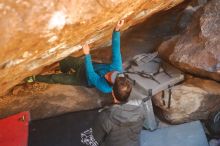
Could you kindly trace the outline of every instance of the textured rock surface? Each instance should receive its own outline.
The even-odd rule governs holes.
[[[61,85],[57,84],[55,85],[51,85],[39,83],[36,83],[31,85],[31,84],[24,86],[16,86],[13,90],[12,94],[7,95],[3,98],[0,98],[0,118],[6,117],[6,116],[20,112],[25,111],[30,111],[32,120],[44,118],[62,114],[75,111],[85,110],[97,108],[106,103],[111,103],[110,95],[104,95],[98,92],[94,89],[83,87],[75,87],[67,85]]]
[[[220,0],[212,0],[202,9],[198,10],[193,18],[193,21],[187,29],[184,34],[176,36],[169,40],[163,43],[159,48],[159,53],[162,58],[169,61],[169,62],[187,72],[194,74],[198,76],[207,77],[215,80],[220,81],[220,22]]]
[[[176,86],[171,89],[171,100],[170,108],[168,108],[168,100],[169,102],[168,89],[165,93],[164,100],[162,97],[162,93],[160,93],[153,98],[153,101],[157,108],[159,115],[163,118],[169,122],[174,124],[179,123],[187,122],[200,119],[207,119],[210,113],[214,112],[215,111],[220,110],[220,84],[217,82],[210,80],[205,80],[198,78],[190,77],[182,84]]]
[[[93,43],[93,48],[99,47],[109,39],[113,28],[118,20],[122,18],[126,18],[126,24],[123,29],[125,29],[141,21],[145,18],[161,10],[169,9],[183,1],[183,0],[132,0],[108,0],[104,1],[98,0],[64,0],[60,1],[46,0],[42,1],[34,0],[9,0],[0,2],[0,31],[1,37],[0,44],[1,48],[0,59],[0,88],[1,86],[0,96],[2,95],[12,87],[21,81],[26,77],[30,75],[39,73],[42,68],[43,67],[59,60],[81,49],[81,44],[86,42]]]
[[[110,96],[97,93],[97,90],[93,89],[88,89],[83,87],[71,86],[55,85],[38,83],[36,84],[23,84],[15,86],[12,90],[12,92],[10,92],[6,95],[0,98],[0,118],[26,110],[31,112],[32,119],[37,119],[42,118],[49,117],[75,111],[84,110],[99,107],[101,102],[104,103],[109,103],[109,100],[111,100],[111,94]],[[186,5],[185,3],[178,6],[167,11],[158,13],[154,15],[141,24],[136,25],[125,31],[121,39],[122,53],[124,61],[132,57],[136,54],[144,53],[153,51],[164,40],[177,33],[176,28],[176,23],[182,13],[182,11]],[[101,49],[95,50],[93,55],[93,59],[103,62],[107,62],[110,61],[111,55],[111,47],[106,47]],[[60,70],[57,67],[57,63],[45,67],[42,73],[53,73]]]

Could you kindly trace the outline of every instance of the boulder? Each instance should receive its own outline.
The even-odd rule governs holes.
[[[66,57],[82,48],[82,44],[86,42],[92,44],[91,47],[96,48],[104,45],[110,39],[112,30],[119,19],[126,19],[126,24],[122,30],[124,30],[133,25],[142,21],[146,18],[159,11],[168,9],[184,1],[185,0],[135,0],[137,1],[129,0],[64,0],[60,1],[46,0],[42,1],[36,0],[13,0],[11,1],[4,1],[0,2],[0,31],[1,37],[0,44],[1,48],[0,59],[0,88],[1,86],[0,96],[5,94],[8,90],[20,82],[26,77],[40,72],[42,68]]]
[[[192,121],[194,120],[207,119],[210,114],[211,113],[220,110],[220,83],[216,82],[212,80],[205,80],[200,78],[192,77],[187,77],[186,81],[183,83],[179,85],[175,86],[171,88],[170,93],[167,89],[163,94],[162,92],[158,94],[153,98],[153,102],[157,108],[156,108],[158,113],[160,113],[159,116],[160,117],[171,123],[175,124]],[[170,94],[170,102],[169,99],[169,92]]]
[[[177,35],[169,40],[162,43],[158,49],[159,54],[163,59],[168,61],[175,66],[189,73],[199,76],[208,78],[213,79],[220,82],[220,22],[220,0],[210,0],[204,7],[197,10],[192,19],[192,21],[185,31],[181,34]]]
[[[75,112],[81,110],[86,110],[91,109],[98,108],[107,104],[111,103],[111,94],[109,95],[99,93],[96,89],[74,86],[70,86],[55,84],[37,83],[27,84],[23,84],[17,85],[7,94],[0,98],[0,118],[26,110],[31,112],[32,121],[33,120],[51,117],[71,112]],[[178,31],[174,31],[176,27],[176,22],[187,4],[188,3],[183,3],[169,10],[162,12],[160,12],[147,19],[147,20],[130,28],[123,32],[121,39],[121,48],[123,60],[124,62],[130,59],[135,55],[148,52],[152,52],[163,40],[172,35]],[[104,62],[107,63],[111,61],[111,46],[110,46],[92,51],[92,57],[94,61]],[[59,64],[55,63],[45,67],[40,74],[47,74],[60,73]],[[83,53],[81,52],[77,52],[78,54]]]

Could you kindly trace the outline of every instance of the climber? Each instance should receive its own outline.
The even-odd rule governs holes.
[[[124,20],[120,20],[117,24],[113,32],[112,39],[112,60],[111,64],[102,64],[92,63],[91,58],[90,52],[90,48],[88,44],[83,45],[83,51],[85,55],[84,61],[81,59],[72,57],[68,57],[61,61],[60,62],[60,68],[62,72],[62,73],[58,74],[46,75],[40,75],[29,77],[26,82],[32,82],[34,81],[50,83],[56,83],[72,85],[82,85],[91,87],[95,87],[104,93],[111,93],[112,91],[112,85],[114,84],[114,80],[117,78],[118,74],[121,74],[123,69],[122,66],[122,61],[120,49],[120,29],[123,25],[124,24]],[[73,73],[68,73],[72,71],[72,70],[76,71]]]
[[[96,145],[103,146],[138,146],[140,145],[139,138],[143,125],[145,118],[144,106],[137,106],[132,103],[134,102],[128,101],[128,100],[132,87],[128,80],[123,79],[125,78],[118,77],[120,78],[116,78],[115,83],[113,86],[113,95],[112,93],[114,104],[108,108],[104,108],[99,114],[97,119],[92,128],[92,136],[95,141]],[[123,89],[127,88],[129,90],[121,90],[121,88]],[[121,91],[119,95],[117,91],[117,90]]]

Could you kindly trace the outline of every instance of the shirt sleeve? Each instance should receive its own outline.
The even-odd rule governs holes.
[[[112,38],[112,60],[111,67],[114,69],[118,71],[122,71],[122,60],[120,46],[120,32],[118,31],[113,31]]]
[[[91,55],[89,54],[85,56],[85,63],[86,73],[87,79],[89,82],[89,83],[93,85],[98,89],[104,93],[110,93],[112,89],[107,85],[105,84],[107,84],[102,77],[99,76],[94,70],[93,65],[91,59]]]

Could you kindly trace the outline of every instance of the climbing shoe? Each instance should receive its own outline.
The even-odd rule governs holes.
[[[28,77],[24,80],[28,83],[30,83],[35,82],[35,76],[29,76],[31,77]]]

